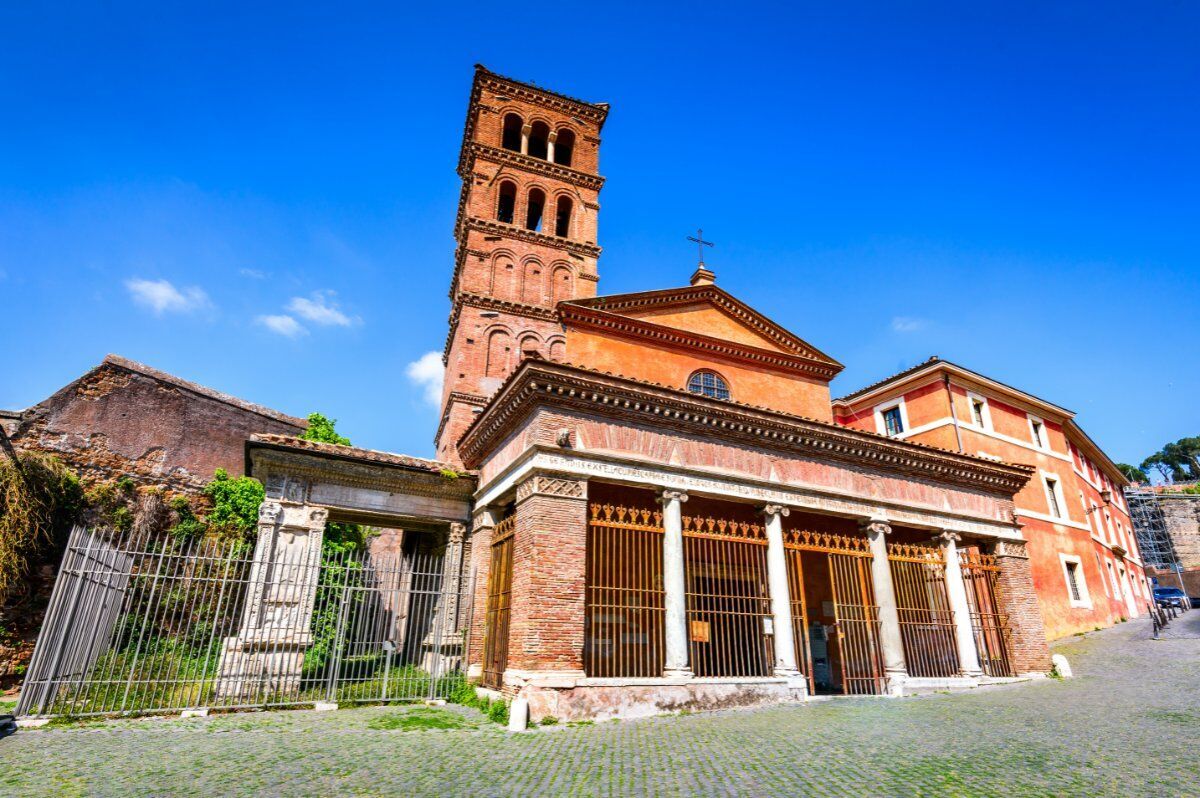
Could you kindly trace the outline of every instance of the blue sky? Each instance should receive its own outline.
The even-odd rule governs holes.
[[[1200,6],[1189,3],[724,4],[720,7],[589,4],[342,4],[8,4],[0,13],[0,286],[2,291],[0,408],[32,405],[114,352],[286,412],[325,411],[356,444],[428,455],[438,415],[408,367],[444,344],[458,182],[454,172],[473,64],[612,106],[602,148],[601,293],[683,285],[694,266],[694,249],[684,238],[703,225],[719,284],[846,364],[834,394],[844,393],[936,354],[1078,411],[1084,428],[1118,460],[1138,461],[1167,441],[1199,433],[1200,175]]]

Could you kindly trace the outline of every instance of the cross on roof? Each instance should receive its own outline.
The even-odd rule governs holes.
[[[697,243],[699,267],[704,269],[703,250],[703,246],[715,247],[714,243],[703,239],[703,230],[698,228],[696,237],[687,236],[687,240]]]

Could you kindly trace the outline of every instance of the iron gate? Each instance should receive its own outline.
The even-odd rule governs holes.
[[[1010,652],[1010,633],[1007,616],[999,611],[999,568],[993,555],[984,554],[972,548],[963,550],[960,554],[960,559],[975,640],[982,670],[986,675],[994,677],[1005,677],[1014,675],[1011,665]]]
[[[946,583],[945,560],[942,548],[892,542],[887,546],[889,563],[892,574],[902,643],[909,675],[916,677],[951,677],[959,675],[961,670],[953,612],[950,608]]]
[[[463,630],[469,627],[471,581],[446,572],[442,552],[374,555],[364,551],[323,551],[305,561],[258,563],[243,542],[206,540],[183,544],[168,536],[149,536],[131,540],[112,533],[76,528],[71,534],[16,711],[24,716],[86,715],[170,712],[203,708],[253,708],[310,704],[316,701],[363,702],[422,700],[448,696],[464,679],[461,667],[468,654]],[[281,595],[304,607],[301,626],[265,623],[251,639],[244,634],[249,598]],[[285,585],[276,579],[281,569],[293,577]]]
[[[690,664],[697,677],[764,677],[773,674],[772,638],[763,626],[772,615],[767,576],[765,532],[760,525],[724,519],[686,517],[682,518],[686,584],[686,600]]]
[[[825,556],[832,601],[841,687],[844,694],[870,695],[883,693],[887,684],[882,659],[878,607],[875,602],[871,572],[872,557],[868,540],[864,537],[796,529],[784,530],[784,545],[787,556],[789,584],[791,593],[793,626],[798,658],[809,682],[811,692],[815,692],[816,686],[809,630],[802,553],[811,552]]]
[[[584,669],[589,677],[661,677],[665,661],[665,592],[663,580],[663,530],[661,513],[653,510],[593,503],[588,527],[585,592]]]

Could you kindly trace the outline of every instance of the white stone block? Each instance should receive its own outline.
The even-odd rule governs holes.
[[[196,709],[184,710],[181,713],[181,718],[206,717],[209,715],[209,707]]]
[[[528,724],[529,708],[528,700],[523,697],[517,697],[511,703],[509,707],[509,712],[508,731],[513,732],[522,732],[526,730]]]
[[[1061,678],[1073,678],[1073,673],[1071,667],[1066,657],[1061,654],[1053,654],[1051,660],[1055,671]]]
[[[314,703],[314,711],[320,712],[337,710],[339,707],[338,703],[334,702],[319,701]]]

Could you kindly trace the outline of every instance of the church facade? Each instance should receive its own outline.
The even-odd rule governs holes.
[[[458,170],[462,183],[436,462],[304,442],[280,435],[256,436],[247,443],[248,470],[266,483],[269,507],[405,529],[444,552],[447,579],[473,581],[473,608],[456,608],[465,666],[482,689],[528,699],[532,719],[613,717],[801,699],[819,693],[894,695],[1007,679],[1050,669],[1047,634],[1110,622],[1144,607],[1135,543],[1126,534],[1100,538],[1106,563],[1121,564],[1126,582],[1108,581],[1094,543],[1100,518],[1130,528],[1118,502],[1121,474],[1061,409],[942,362],[834,401],[829,386],[842,364],[718,287],[703,263],[686,286],[608,296],[598,294],[599,145],[608,105],[571,98],[476,68]],[[1009,409],[1038,418],[1048,442],[1032,460],[1005,426]],[[1085,572],[1093,605],[1074,618],[1082,600],[1054,598]],[[970,396],[991,395],[988,426],[972,427]],[[943,389],[960,420],[935,425],[941,411],[925,398]],[[272,520],[260,528],[260,546],[275,534]],[[1061,517],[1038,502],[1060,499]]]

